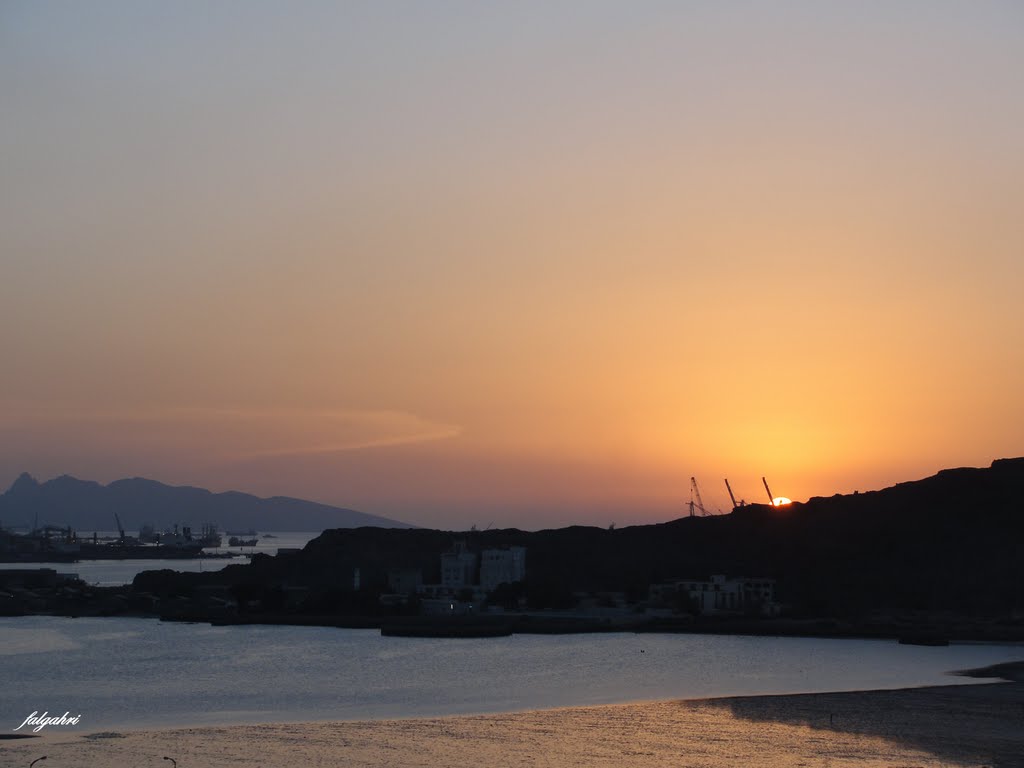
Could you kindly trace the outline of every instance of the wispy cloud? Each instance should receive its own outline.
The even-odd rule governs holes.
[[[23,403],[20,407],[0,406],[0,429],[30,431],[36,436],[79,443],[92,442],[117,452],[139,444],[168,454],[183,453],[220,462],[240,462],[263,458],[313,455],[385,448],[455,438],[463,432],[460,426],[432,420],[399,410],[343,409],[236,409],[185,407],[90,410],[71,407],[26,407]]]
[[[389,411],[346,411],[326,413],[321,416],[329,424],[328,429],[339,433],[339,438],[323,442],[312,442],[257,449],[240,453],[236,458],[240,460],[273,457],[312,455],[391,447],[449,439],[460,436],[462,427],[426,420],[408,413]]]

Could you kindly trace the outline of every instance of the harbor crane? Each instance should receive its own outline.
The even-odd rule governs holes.
[[[114,514],[118,529],[119,535],[119,541],[124,544],[125,538],[125,532],[122,524],[116,512]]]
[[[704,505],[700,493],[695,477],[691,477],[691,498],[689,505],[690,517],[695,517],[695,508],[700,511],[701,516],[707,516],[711,514]]]
[[[772,494],[768,485],[765,477],[762,477],[763,484],[768,495],[770,505],[775,505],[775,498]]]
[[[725,482],[734,510],[739,507],[745,506],[745,501],[741,499],[739,502],[737,502],[728,480],[726,477]]]

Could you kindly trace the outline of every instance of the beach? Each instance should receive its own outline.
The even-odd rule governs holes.
[[[299,723],[73,733],[52,731],[40,738],[0,741],[0,765],[20,766],[46,754],[48,767],[98,768],[171,764],[162,758],[171,756],[181,768],[339,766],[407,768],[434,766],[508,768],[515,766],[620,766],[717,768],[727,766],[858,766],[862,768],[973,766],[1008,768],[1024,764],[1024,663],[973,672],[978,677],[1000,676],[1007,681],[896,690],[724,698],[552,709],[505,714],[391,720]]]

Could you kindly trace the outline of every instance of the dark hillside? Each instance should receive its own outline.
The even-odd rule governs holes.
[[[564,597],[573,592],[614,590],[641,597],[648,585],[677,577],[705,577],[714,573],[777,578],[779,598],[796,615],[861,617],[870,613],[949,612],[971,616],[1003,616],[1024,610],[1024,459],[996,461],[991,468],[946,470],[933,477],[874,492],[809,500],[784,507],[750,505],[723,516],[685,518],[662,524],[609,530],[584,526],[527,533],[515,529],[460,532],[368,528],[327,530],[293,558],[259,558],[251,567],[233,566],[206,579],[239,581],[253,579],[291,585],[350,588],[355,567],[360,569],[363,588],[383,588],[388,567],[420,568],[427,583],[439,580],[439,555],[461,539],[473,550],[527,546],[527,581],[531,588]]]

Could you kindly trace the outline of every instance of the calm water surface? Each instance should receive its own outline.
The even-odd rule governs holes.
[[[51,568],[60,573],[73,573],[90,585],[115,586],[130,584],[136,575],[143,570],[153,570],[168,569],[181,572],[217,571],[228,565],[249,563],[248,556],[219,559],[200,558],[192,559],[102,560],[85,560],[73,563],[34,563],[22,565],[12,565],[7,567],[40,568]],[[204,550],[211,553],[243,553],[247,555],[254,553],[276,554],[279,548],[300,548],[320,534],[311,532],[274,532],[272,538],[264,539],[260,533],[255,547],[223,547]],[[97,532],[100,537],[113,537],[117,532]],[[228,542],[229,536],[222,533],[223,544]]]
[[[492,639],[426,639],[381,637],[378,631],[309,627],[215,627],[199,624],[163,623],[152,619],[25,617],[0,619],[0,727],[13,729],[33,711],[83,713],[81,729],[377,718],[493,712],[630,701],[736,695],[869,689],[969,682],[946,672],[1024,658],[1023,646],[968,644],[939,648],[902,646],[893,641],[681,635],[617,634],[548,636],[521,635]]]

